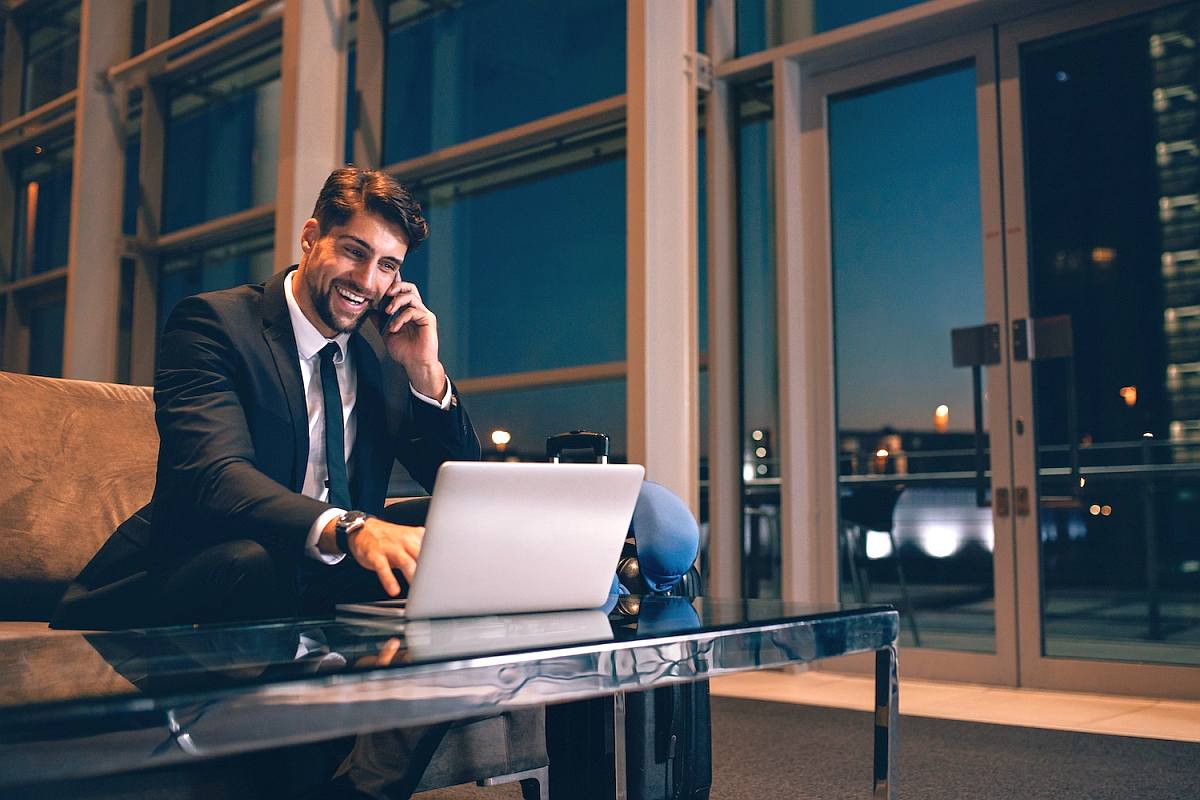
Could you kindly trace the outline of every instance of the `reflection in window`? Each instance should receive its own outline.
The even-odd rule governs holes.
[[[160,330],[177,303],[184,298],[198,293],[219,290],[244,284],[264,281],[275,271],[273,257],[273,235],[266,233],[239,242],[184,254],[169,256],[165,259],[159,282],[158,317]]]
[[[29,361],[29,374],[50,377],[62,377],[65,312],[65,298],[34,306],[29,312],[29,334],[30,338]]]
[[[613,461],[625,462],[627,449],[626,420],[626,381],[621,379],[580,384],[483,393],[464,392],[463,400],[481,441],[485,458],[500,460],[510,457],[525,461],[545,460],[545,443],[548,436],[571,430],[590,430],[608,434]],[[493,440],[493,431],[504,431],[511,437],[502,447]]]
[[[775,0],[736,0],[736,41],[737,55],[745,55],[807,36],[832,30],[918,4],[923,0],[855,0],[851,3],[844,0],[811,0],[807,2],[779,2]]]
[[[32,145],[24,147],[16,159],[16,199],[13,254],[14,278],[21,278],[66,266],[68,259],[72,173],[72,148],[69,143],[55,146]]]
[[[419,286],[430,308],[438,315],[442,358],[453,377],[474,377],[623,360],[625,356],[625,171],[622,140],[610,140],[594,149],[611,148],[609,154],[593,157],[591,143],[581,151],[584,163],[567,168],[558,156],[536,166],[522,165],[506,172],[434,187],[421,192],[431,227],[430,240],[408,258],[403,273]]]
[[[625,85],[625,1],[617,0],[476,0],[429,13],[440,5],[402,0],[391,4],[385,66],[384,162],[393,163],[622,93]]]
[[[901,608],[904,644],[977,652],[995,651],[992,509],[979,499],[974,474],[974,398],[970,371],[953,368],[950,330],[980,324],[985,318],[975,68],[969,65],[951,67],[828,99],[829,191],[837,413],[841,598],[848,602],[893,602]]]
[[[79,0],[46,4],[24,17],[24,80],[22,96],[22,112],[32,110],[74,89],[77,82],[79,43],[80,9]]]
[[[236,61],[188,78],[170,89],[166,139],[163,232],[169,232],[273,201],[278,157],[279,81],[279,44],[269,42]]]
[[[737,154],[741,349],[742,413],[741,433],[743,493],[744,594],[749,597],[780,597],[780,584],[778,356],[776,342],[776,320],[772,180],[772,85],[765,82],[741,88],[738,99],[739,123]]]
[[[1038,476],[1043,651],[1046,656],[1200,665],[1200,644],[1194,634],[1200,589],[1200,351],[1200,163],[1198,94],[1200,90],[1200,3],[1192,2],[1096,28],[1028,44],[1022,49],[1020,78],[1024,132],[1029,242],[1029,298],[1033,317],[1066,316],[1075,345],[1069,358],[1040,359],[1033,364]]]

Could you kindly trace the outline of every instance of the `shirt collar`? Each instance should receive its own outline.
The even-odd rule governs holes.
[[[331,339],[324,337],[304,314],[296,301],[292,287],[292,282],[297,273],[294,269],[285,279],[284,287],[286,301],[299,355],[302,360],[309,360],[316,356],[331,340],[339,345],[341,355],[335,358],[335,363],[342,361],[346,356],[350,333],[342,333]]]

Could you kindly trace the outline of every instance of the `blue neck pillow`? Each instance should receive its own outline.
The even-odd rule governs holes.
[[[693,564],[697,556],[699,547],[699,527],[690,510],[682,500],[662,485],[648,481],[642,485],[632,518],[631,530],[636,539],[638,560],[642,577],[653,592],[665,592],[675,585]]]

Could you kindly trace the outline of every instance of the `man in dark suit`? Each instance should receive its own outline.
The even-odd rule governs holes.
[[[150,575],[171,621],[188,622],[254,618],[328,611],[336,601],[397,596],[419,558],[423,529],[380,520],[391,467],[396,459],[428,490],[442,461],[480,458],[479,441],[438,357],[437,322],[415,286],[401,277],[402,262],[426,237],[429,229],[409,191],[384,173],[345,166],[330,174],[300,235],[301,262],[262,284],[192,296],[176,306],[164,329],[155,384],[156,420],[161,440],[150,537]]]

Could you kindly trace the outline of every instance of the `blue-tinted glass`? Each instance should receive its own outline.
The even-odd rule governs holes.
[[[222,289],[264,280],[274,272],[272,253],[273,242],[271,235],[264,235],[238,243],[167,260],[159,280],[158,321],[160,330],[177,303],[184,298],[198,293]]]
[[[780,526],[778,369],[772,176],[771,84],[765,83],[744,86],[739,93],[739,133],[737,147],[737,189],[741,386],[741,469],[743,484],[743,595],[751,597],[779,597],[781,590]]]
[[[36,10],[28,20],[25,31],[24,82],[22,96],[22,110],[27,111],[38,107],[74,89],[77,82],[79,43],[80,2],[76,1],[51,4]]]
[[[766,10],[764,0],[737,0],[735,6],[736,54],[739,56],[761,51],[768,46],[767,39]]]
[[[172,92],[166,134],[163,232],[169,232],[269,202],[274,198],[278,150],[278,118],[279,100],[278,53],[200,83],[187,85]]]
[[[20,159],[18,169],[14,245],[15,277],[23,277],[66,266],[68,259],[72,173],[71,148],[42,148],[38,146]]]
[[[625,354],[625,160],[611,159],[567,171],[506,184],[481,192],[426,203],[431,230],[430,240],[408,258],[403,274],[419,286],[428,305],[438,315],[442,359],[453,376],[470,377],[624,360]]]
[[[778,373],[773,225],[774,221],[771,185],[771,123],[769,119],[755,119],[741,125],[738,147],[738,173],[739,255],[741,298],[741,326],[743,425],[747,463],[753,465],[753,478],[778,477]],[[749,438],[755,429],[764,433],[762,439]],[[768,451],[762,457],[755,453],[760,446]]]
[[[387,40],[384,113],[384,161],[393,163],[591,102],[622,94],[625,86],[625,1],[619,0],[476,0],[426,16],[400,21],[390,29]]]
[[[736,0],[736,51],[739,56],[757,52],[794,39],[835,29],[918,4],[924,0],[812,0],[808,2],[784,2],[776,4],[771,0]],[[768,16],[768,4],[774,5],[774,13]]]
[[[951,368],[950,329],[978,324],[984,317],[974,70],[965,68],[862,95],[835,99],[829,109],[831,220],[834,269],[839,426],[844,429],[871,430],[890,425],[902,431],[930,429],[937,405],[949,405],[951,431],[971,430],[972,390],[968,374]]]
[[[62,373],[65,311],[65,300],[35,306],[30,312],[29,319],[30,348],[29,353],[29,374],[50,377],[61,377]]]
[[[991,401],[1004,402],[987,391],[990,377],[975,396],[970,371],[953,368],[950,331],[984,321],[985,297],[975,68],[967,65],[828,99],[829,188],[838,450],[839,496],[843,549],[841,589],[843,600],[890,602],[902,607],[903,645],[981,652],[996,651],[993,552],[996,534],[984,487],[962,478],[974,469],[973,402],[981,401],[985,421]]]
[[[125,168],[122,213],[122,230],[124,234],[131,236],[136,234],[137,216],[140,188],[139,184],[140,138],[136,136],[127,141],[125,149]]]
[[[706,137],[702,135],[698,138],[697,156],[698,160],[697,201],[698,215],[697,223],[698,240],[697,244],[699,349],[701,353],[707,353],[708,337],[708,327],[707,242],[707,210]]]
[[[136,56],[145,50],[146,26],[146,19],[147,9],[146,0],[135,0],[132,16],[131,45],[130,56]]]
[[[505,451],[507,455],[515,455],[522,460],[545,461],[545,443],[548,436],[571,430],[591,430],[609,434],[611,460],[625,462],[627,450],[626,413],[626,381],[621,379],[574,385],[545,387],[523,390],[473,394],[465,390],[463,401],[477,431],[487,458],[497,457],[496,448],[491,439],[491,432],[498,429],[508,431],[512,438]]]
[[[814,32],[819,33],[848,25],[918,4],[924,0],[856,0],[856,2],[845,2],[845,0],[817,0],[814,6]]]
[[[344,125],[344,155],[343,159],[345,163],[354,163],[353,140],[357,125],[358,105],[358,95],[355,87],[356,81],[356,45],[351,44],[347,52],[346,115]]]

